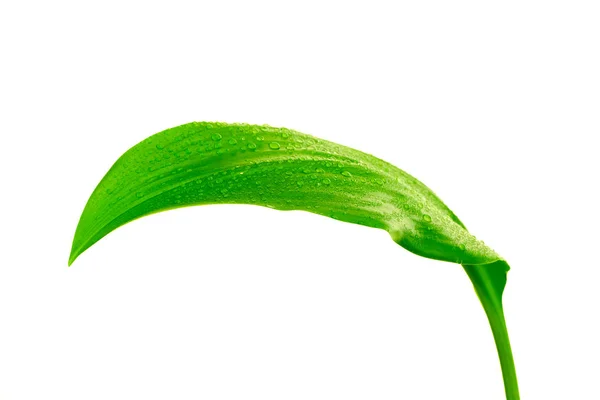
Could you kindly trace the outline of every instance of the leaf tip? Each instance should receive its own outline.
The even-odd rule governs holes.
[[[73,246],[71,249],[71,250],[68,261],[68,267],[70,267],[73,263],[79,256],[82,253],[81,248],[76,248],[74,244]]]

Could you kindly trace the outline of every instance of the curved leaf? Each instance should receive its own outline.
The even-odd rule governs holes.
[[[73,243],[70,262],[98,240],[121,225],[148,214],[183,206],[207,204],[253,204],[283,210],[303,210],[354,223],[387,230],[396,242],[410,251],[426,257],[459,263],[480,264],[497,261],[500,257],[468,232],[460,221],[431,190],[410,175],[392,165],[365,153],[291,130],[266,126],[234,125],[219,123],[191,123],[164,131],[150,137],[130,149],[116,162],[97,187],[90,198],[81,217]]]
[[[344,221],[387,230],[394,241],[409,251],[425,257],[463,264],[488,315],[498,347],[508,400],[518,399],[516,379],[501,303],[508,265],[500,256],[468,232],[462,223],[430,189],[410,175],[394,166],[368,154],[288,129],[256,125],[194,122],[160,132],[134,146],[119,158],[93,192],[83,212],[76,231],[69,260],[69,265],[88,248],[113,230],[135,219],[154,213],[178,207],[208,204],[252,204],[282,210],[303,210]]]

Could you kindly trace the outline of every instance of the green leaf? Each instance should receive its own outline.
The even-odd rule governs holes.
[[[148,138],[130,149],[119,158],[94,190],[81,216],[75,235],[69,260],[69,265],[88,248],[113,230],[135,219],[154,213],[183,206],[214,204],[251,204],[282,210],[302,210],[353,223],[386,230],[399,245],[420,256],[462,264],[472,282],[490,321],[497,345],[504,376],[507,399],[514,400],[519,398],[515,373],[501,302],[508,265],[499,255],[468,232],[464,225],[432,191],[415,178],[394,166],[368,154],[288,129],[257,125],[194,122],[163,131]]]

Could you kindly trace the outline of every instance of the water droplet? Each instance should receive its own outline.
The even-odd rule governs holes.
[[[247,145],[248,149],[253,150],[255,150],[257,148],[256,144],[252,143],[250,143]]]
[[[220,155],[224,153],[225,151],[224,149],[220,148],[216,150],[216,154]]]
[[[237,144],[237,140],[234,138],[231,139],[227,142],[231,145],[233,145]]]
[[[321,168],[317,168],[316,171],[318,173],[324,173],[325,171],[325,170]]]
[[[259,135],[259,136],[256,137],[256,140],[259,141],[263,141],[264,139],[264,137]]]
[[[277,142],[271,142],[269,145],[270,148],[274,150],[276,150],[280,149],[280,144]]]
[[[346,177],[352,177],[352,174],[348,171],[343,171],[341,174]]]
[[[301,181],[298,181],[296,182],[299,187],[301,187],[305,184]]]
[[[331,180],[326,178],[327,179],[325,179],[321,182],[326,185],[330,185],[331,184]]]
[[[290,136],[289,133],[285,132],[282,132],[282,138],[286,139],[287,138]]]
[[[217,178],[215,181],[215,182],[220,184],[221,182],[222,184],[223,180],[222,178]]]
[[[461,251],[462,251],[466,250],[466,246],[465,245],[461,243],[459,246],[458,246]]]
[[[155,147],[159,150],[165,149],[163,148],[165,147],[161,144],[156,144],[156,145]]]
[[[423,217],[423,220],[427,222],[431,222],[432,220],[431,216],[430,216],[427,214],[423,214],[422,219]]]
[[[211,136],[212,140],[216,141],[220,141],[222,139],[222,135],[218,133],[213,133]]]

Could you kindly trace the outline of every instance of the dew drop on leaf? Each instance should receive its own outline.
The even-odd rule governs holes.
[[[341,174],[346,177],[352,177],[352,174],[348,171],[343,171]]]
[[[274,150],[276,150],[280,149],[280,144],[277,142],[271,142],[269,145],[270,148]]]
[[[212,140],[216,141],[220,141],[222,139],[222,135],[218,133],[213,133],[211,136]]]
[[[423,220],[427,222],[431,222],[432,220],[431,216],[427,214],[423,214],[422,219],[423,217]]]

